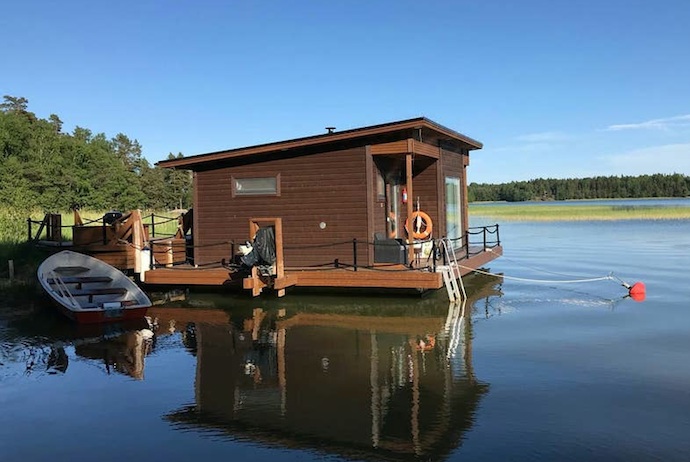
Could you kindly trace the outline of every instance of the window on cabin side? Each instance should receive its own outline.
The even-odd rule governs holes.
[[[279,174],[278,176],[266,177],[238,178],[233,177],[232,182],[233,196],[262,196],[271,195],[275,196],[279,195]]]

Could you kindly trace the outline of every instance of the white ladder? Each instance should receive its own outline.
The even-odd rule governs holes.
[[[457,261],[454,251],[449,250],[450,242],[446,239],[441,239],[440,242],[447,265],[443,265],[437,266],[437,271],[441,271],[443,276],[444,282],[450,301],[457,301],[467,299],[467,296]]]

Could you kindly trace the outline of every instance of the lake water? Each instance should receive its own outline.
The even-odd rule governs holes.
[[[137,457],[165,461],[212,460],[391,460],[679,461],[690,460],[690,220],[556,223],[501,223],[501,237],[506,253],[487,269],[504,277],[478,275],[465,279],[471,300],[463,307],[449,305],[442,290],[424,297],[323,295],[289,293],[285,299],[250,299],[218,293],[173,294],[175,299],[151,310],[158,323],[153,339],[146,339],[140,325],[121,330],[83,330],[64,321],[39,299],[3,304],[0,315],[0,461],[81,460],[120,461]],[[610,273],[626,282],[644,281],[648,290],[644,302],[633,301],[617,279],[575,283],[555,282],[607,277]]]

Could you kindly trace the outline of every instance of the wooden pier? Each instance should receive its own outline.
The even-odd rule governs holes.
[[[285,268],[283,278],[272,286],[275,291],[289,287],[374,288],[399,289],[433,290],[442,288],[444,284],[441,272],[414,269],[401,265],[382,265],[371,268],[355,268],[350,267],[330,268]],[[146,272],[145,280],[146,284],[155,285],[182,286],[231,286],[253,289],[255,283],[264,288],[268,285],[258,282],[253,282],[255,279],[245,273],[233,271],[223,267],[195,268],[191,266],[183,265],[166,268],[158,268]],[[493,260],[502,254],[502,248],[499,244],[488,251],[482,251],[468,258],[458,258],[458,277],[463,276]]]
[[[261,227],[270,227],[275,235],[275,261],[266,273],[261,273],[257,266],[250,268],[227,264],[194,265],[190,262],[183,226],[176,236],[160,238],[149,237],[149,227],[143,223],[141,213],[136,210],[115,219],[112,223],[82,224],[77,212],[72,228],[73,242],[57,241],[61,219],[59,215],[48,215],[33,238],[36,242],[45,243],[36,239],[43,229],[49,230],[47,244],[88,254],[133,275],[148,286],[224,286],[230,288],[250,290],[252,295],[257,296],[265,289],[275,291],[280,298],[285,294],[285,290],[291,287],[384,289],[435,290],[444,287],[445,282],[440,267],[449,259],[436,256],[414,261],[407,265],[386,263],[357,265],[358,245],[353,241],[352,264],[339,263],[336,258],[331,265],[313,267],[286,266],[283,251],[283,231],[281,218],[253,218],[249,220],[248,235],[252,242]],[[496,227],[495,241],[487,242],[486,231],[481,245],[465,245],[454,251],[457,262],[453,270],[457,279],[503,254]]]

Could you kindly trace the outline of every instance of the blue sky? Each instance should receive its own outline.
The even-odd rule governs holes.
[[[690,173],[690,0],[495,1],[489,0],[427,1],[169,1],[23,1],[5,3],[0,21],[0,93],[29,98],[29,108],[42,118],[56,112],[70,132],[76,124],[111,137],[121,132],[141,142],[146,159],[155,163],[170,152],[190,155],[323,133],[328,124],[340,130],[423,116],[483,142],[485,147],[471,156],[469,182],[507,182],[541,177],[562,178],[602,175],[634,175],[648,173]]]

